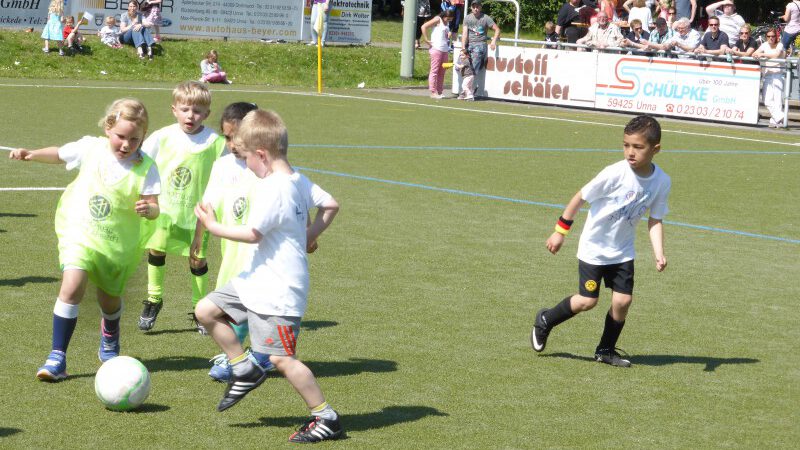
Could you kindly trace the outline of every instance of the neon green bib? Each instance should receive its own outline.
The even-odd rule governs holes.
[[[82,157],[79,175],[65,190],[59,201],[56,213],[55,224],[60,249],[75,245],[95,250],[121,266],[138,263],[143,247],[141,228],[144,221],[135,211],[135,203],[139,200],[146,176],[154,161],[146,155],[142,154],[142,162],[133,166],[130,171],[117,181],[107,185],[103,178],[103,161],[107,155],[100,153],[110,151],[107,138],[102,138],[104,143],[103,148],[99,146],[85,152]]]
[[[201,199],[209,180],[211,169],[215,160],[218,159],[225,147],[224,137],[218,136],[208,147],[198,152],[188,152],[174,137],[168,136],[160,141],[156,161],[162,176],[162,190],[159,200],[161,213],[157,219],[148,225],[148,233],[150,237],[146,244],[146,248],[164,251],[170,254],[177,254],[188,256],[196,225],[196,218],[194,214],[194,207]],[[204,257],[208,234],[205,234],[200,257]]]
[[[226,187],[220,204],[216,209],[216,214],[223,225],[243,225],[247,223],[250,211],[251,200],[250,191],[259,179],[249,170],[245,169],[241,174],[236,182]],[[242,243],[221,238],[221,249],[222,259],[217,280],[217,287],[223,286],[242,271],[245,264],[249,259],[254,248],[253,244]]]

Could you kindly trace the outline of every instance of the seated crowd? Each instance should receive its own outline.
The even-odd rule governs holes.
[[[626,0],[618,10],[616,1],[567,0],[559,12],[556,24],[549,22],[545,25],[547,48],[557,48],[556,42],[564,41],[579,46],[577,50],[613,48],[629,49],[634,53],[645,53],[668,51],[679,57],[709,55],[728,58],[764,55],[767,50],[770,55],[776,54],[782,57],[787,54],[779,41],[780,48],[771,46],[757,53],[759,47],[743,17],[737,13],[733,0],[722,0],[709,4],[706,8],[705,31],[692,28],[693,18],[675,16],[674,2],[639,0]],[[780,36],[780,31],[773,30],[769,32]],[[762,47],[770,44],[769,39]]]

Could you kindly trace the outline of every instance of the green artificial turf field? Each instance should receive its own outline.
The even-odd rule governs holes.
[[[619,344],[631,355],[632,369],[616,369],[591,360],[610,299],[604,291],[598,307],[556,328],[541,355],[531,351],[529,337],[536,309],[551,306],[577,289],[577,243],[585,212],[557,257],[543,247],[565,202],[603,167],[621,159],[622,128],[630,116],[492,102],[435,101],[396,93],[338,90],[322,96],[236,85],[213,91],[212,115],[207,123],[216,129],[224,105],[242,99],[279,112],[289,127],[291,163],[337,198],[342,210],[310,259],[312,291],[298,346],[299,356],[315,373],[329,401],[340,413],[349,439],[322,445],[340,448],[760,448],[793,447],[800,437],[800,313],[797,308],[800,243],[800,152],[792,135],[750,129],[663,119],[663,152],[654,159],[673,179],[666,226],[667,271],[656,273],[644,223],[639,228],[635,300]],[[146,292],[146,271],[143,266],[128,285],[122,323],[122,353],[140,359],[152,373],[152,393],[140,411],[122,414],[105,410],[94,395],[99,312],[92,289],[86,294],[68,356],[70,377],[57,385],[38,382],[33,376],[49,352],[53,304],[60,284],[53,216],[60,191],[9,188],[63,188],[75,177],[62,166],[15,162],[0,151],[0,319],[0,386],[0,448],[90,448],[119,445],[155,448],[273,448],[283,445],[308,412],[286,381],[275,375],[229,412],[214,411],[224,387],[206,376],[217,347],[189,326],[190,296],[187,260],[168,256],[165,305],[152,332],[142,333],[135,326]],[[0,146],[36,148],[70,142],[88,134],[100,135],[97,123],[107,104],[121,96],[136,96],[149,107],[152,130],[174,123],[169,109],[171,85],[85,82],[54,85],[52,81],[0,80]],[[219,241],[212,239],[210,265],[215,279]]]

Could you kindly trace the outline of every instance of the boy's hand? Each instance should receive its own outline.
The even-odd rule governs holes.
[[[9,155],[9,158],[13,160],[28,161],[32,160],[32,155],[31,151],[21,148],[17,148],[19,149],[12,150]]]
[[[209,225],[216,223],[216,219],[215,212],[213,208],[210,204],[206,203],[207,204],[198,203],[195,208],[195,214],[198,219],[206,228],[210,228]]]
[[[142,217],[149,217],[151,210],[151,206],[149,202],[145,200],[140,200],[135,203],[135,210],[138,215]]]
[[[663,256],[657,257],[656,258],[656,268],[658,272],[660,272],[664,271],[667,265],[667,261],[665,256],[661,255]]]
[[[560,249],[564,241],[565,236],[557,232],[553,232],[546,242],[546,247],[551,253],[555,255]]]
[[[310,241],[307,242],[307,253],[311,254],[315,252],[318,248],[318,244],[316,240],[317,239]]]

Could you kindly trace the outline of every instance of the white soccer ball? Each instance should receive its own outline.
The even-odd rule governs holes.
[[[144,402],[150,393],[150,378],[148,370],[141,362],[134,358],[126,356],[118,356],[105,362],[98,371],[95,378],[95,392],[100,401],[109,409],[117,411],[128,411],[136,408]]]

